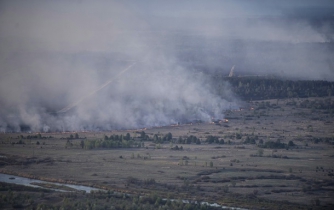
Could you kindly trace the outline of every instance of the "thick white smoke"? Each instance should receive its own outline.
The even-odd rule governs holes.
[[[227,108],[227,102],[215,94],[212,87],[203,74],[199,74],[179,64],[173,52],[175,46],[173,40],[168,41],[164,40],[164,34],[152,33],[149,26],[128,5],[115,2],[101,1],[93,3],[87,2],[76,3],[32,1],[28,3],[4,1],[1,16],[1,43],[5,46],[1,50],[1,60],[0,103],[2,108],[0,112],[0,126],[2,131],[9,130],[20,131],[25,126],[33,131],[66,130],[80,130],[130,128],[163,125],[194,120],[208,121],[213,117],[222,117],[223,110]],[[116,76],[130,65],[134,66],[120,76]],[[94,91],[109,81],[108,85],[99,91]],[[64,112],[56,112],[65,107],[70,107]]]
[[[226,83],[225,95],[216,95],[214,85],[198,69],[209,71],[213,69],[227,69],[236,64],[236,72],[249,70],[262,74],[282,72],[288,77],[298,78],[334,80],[333,65],[333,25],[330,20],[313,25],[308,20],[285,17],[277,18],[281,13],[277,8],[284,8],[291,4],[280,3],[276,6],[260,3],[251,4],[246,1],[177,1],[136,1],[132,0],[120,1],[43,1],[39,0],[23,1],[0,1],[0,131],[10,130],[19,131],[25,127],[35,131],[130,128],[163,125],[194,120],[208,120],[212,117],[220,118],[224,109],[231,105],[223,98],[234,98]],[[95,94],[90,94],[109,81],[113,81]],[[120,76],[116,76],[133,63],[137,63]],[[70,109],[64,113],[56,113],[68,105]],[[298,0],[296,7],[305,4]],[[275,18],[265,18],[272,13]],[[328,1],[322,0],[328,6]]]
[[[197,120],[208,121],[213,117],[222,117],[224,109],[228,108],[228,102],[214,94],[213,89],[205,79],[204,75],[191,73],[187,69],[172,64],[172,61],[166,63],[152,60],[147,60],[148,64],[144,63],[138,64],[125,73],[111,85],[103,89],[96,94],[87,98],[75,108],[75,119],[71,118],[65,118],[65,126],[93,126],[91,127],[73,127],[73,129],[93,129],[95,127],[103,129],[124,128],[131,128],[172,124],[181,122]],[[72,120],[80,121],[73,124]],[[168,60],[163,58],[165,62]]]

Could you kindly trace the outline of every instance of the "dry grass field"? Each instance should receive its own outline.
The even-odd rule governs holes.
[[[296,208],[332,208],[334,204],[334,120],[333,113],[323,109],[300,108],[300,104],[305,100],[333,103],[334,98],[309,98],[301,99],[254,101],[246,104],[240,110],[230,110],[226,112],[225,117],[229,122],[205,123],[196,123],[184,125],[147,128],[140,130],[100,132],[78,132],[80,138],[91,139],[103,139],[105,135],[124,134],[128,133],[137,140],[143,130],[150,138],[155,134],[162,136],[170,132],[175,140],[179,138],[192,135],[201,139],[201,144],[184,144],[167,142],[160,144],[156,144],[151,141],[144,141],[144,147],[136,148],[93,149],[89,150],[80,148],[80,139],[70,140],[72,146],[67,145],[67,137],[75,133],[41,133],[42,137],[52,136],[54,138],[30,139],[21,139],[26,144],[12,144],[19,141],[19,135],[27,136],[37,134],[19,133],[10,133],[0,134],[0,172],[55,181],[95,186],[107,189],[136,194],[142,194],[154,192],[166,197],[178,199],[202,200],[221,204],[251,208],[279,209],[286,205]],[[270,141],[283,143],[287,146],[291,140],[295,144],[282,148],[274,148],[258,147]],[[224,139],[224,144],[206,143],[206,139],[208,135],[216,136],[220,139]],[[256,138],[255,144],[246,143],[247,136]],[[171,150],[175,145],[182,146],[184,150]]]

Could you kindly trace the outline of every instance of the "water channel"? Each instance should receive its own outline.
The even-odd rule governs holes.
[[[47,189],[55,190],[59,191],[68,192],[67,190],[61,190],[54,188],[46,188],[32,183],[43,184],[48,184],[52,185],[63,186],[71,188],[75,190],[84,191],[87,193],[89,193],[92,191],[101,190],[101,189],[90,187],[80,185],[76,185],[59,183],[43,181],[35,179],[33,179],[22,177],[12,175],[4,174],[0,173],[0,182],[10,183],[15,184],[33,187],[37,187]]]
[[[46,188],[35,184],[33,183],[44,184],[49,184],[53,185],[69,187],[75,190],[84,191],[87,193],[89,193],[92,191],[102,190],[101,189],[90,187],[80,185],[76,185],[59,183],[43,181],[35,179],[33,179],[22,177],[0,173],[0,182],[2,182],[21,185],[33,187],[37,187],[41,188],[54,190],[64,192],[69,192],[71,191],[57,189],[55,188]],[[216,203],[201,202],[201,204],[210,206],[224,209],[239,210],[248,210],[244,208],[226,206],[220,205]],[[183,203],[191,203],[191,201],[187,200],[182,200]],[[176,201],[178,200],[171,199],[171,201]],[[197,201],[193,202],[197,204]],[[164,199],[162,200],[166,200],[168,199]]]

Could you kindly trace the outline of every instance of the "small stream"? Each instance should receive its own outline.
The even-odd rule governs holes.
[[[59,183],[43,181],[35,179],[26,178],[12,175],[4,174],[0,173],[0,182],[2,182],[21,185],[41,188],[54,190],[62,192],[69,192],[71,191],[57,189],[53,188],[47,188],[32,184],[33,183],[51,184],[53,185],[64,186],[72,188],[76,190],[83,191],[87,192],[85,193],[89,193],[92,191],[96,191],[101,190],[101,189],[90,187],[80,185],[76,185]],[[244,208],[226,206],[220,205],[216,203],[201,202],[201,204],[205,205],[224,209],[239,210],[248,210]],[[192,203],[191,201],[187,200],[182,200],[183,203]],[[173,202],[178,200],[172,199],[169,199]],[[193,203],[197,204],[197,200]],[[162,200],[166,200],[168,199],[164,199]]]
[[[232,210],[249,210],[245,208],[235,207],[220,205],[216,203],[200,202],[201,205],[205,205],[213,207],[225,209]],[[183,203],[191,203],[198,204],[198,202],[196,201],[192,201],[194,202],[187,200],[182,200]],[[179,200],[171,199],[169,200],[173,202],[175,202]],[[168,199],[162,199],[166,201]]]
[[[15,184],[33,187],[36,187],[41,188],[54,190],[64,192],[70,192],[66,190],[55,189],[51,188],[47,188],[32,184],[33,183],[50,184],[54,185],[63,186],[69,187],[75,189],[75,190],[84,191],[87,193],[89,193],[92,191],[101,190],[101,189],[90,187],[80,185],[76,185],[59,183],[43,181],[35,179],[26,178],[12,175],[4,174],[0,173],[0,182],[10,183]]]

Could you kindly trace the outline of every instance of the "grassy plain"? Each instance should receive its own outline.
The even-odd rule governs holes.
[[[196,123],[184,125],[147,128],[143,129],[147,135],[151,137],[155,134],[162,136],[170,132],[175,140],[181,137],[193,135],[201,139],[201,144],[194,144],[164,143],[159,145],[149,141],[144,141],[144,147],[138,148],[97,149],[87,150],[81,148],[79,139],[70,140],[73,146],[66,146],[67,139],[72,133],[41,133],[42,137],[50,136],[54,138],[30,139],[23,139],[24,144],[12,144],[19,141],[19,133],[10,133],[0,134],[0,172],[53,181],[81,184],[140,195],[148,194],[154,192],[164,198],[199,200],[234,206],[240,206],[250,208],[279,209],[283,207],[301,209],[308,208],[331,209],[334,205],[334,178],[333,174],[334,166],[334,120],[333,113],[326,109],[308,108],[301,108],[300,104],[305,100],[333,103],[333,98],[319,98],[255,101],[247,103],[240,109],[227,111],[224,116],[229,122],[205,123]],[[90,132],[78,132],[80,138],[91,139],[103,139],[105,135],[124,134],[128,133],[137,140],[142,130],[129,130],[127,131]],[[283,148],[259,148],[261,139],[264,143],[278,140],[286,145],[291,141],[296,145]],[[209,144],[204,141],[210,135],[224,139],[224,144]],[[256,144],[245,143],[247,136],[256,138]],[[182,146],[184,150],[171,150],[175,145]],[[26,133],[22,136],[36,135]]]

